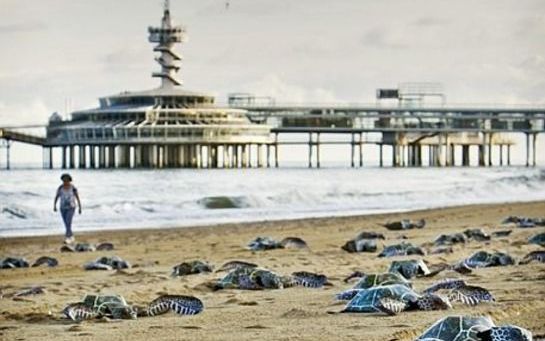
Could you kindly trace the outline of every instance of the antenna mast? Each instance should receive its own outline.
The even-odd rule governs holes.
[[[148,27],[149,37],[149,41],[157,44],[154,48],[154,52],[160,52],[159,56],[154,58],[161,67],[161,71],[152,73],[152,77],[156,77],[161,78],[161,87],[169,87],[180,86],[183,82],[177,79],[176,75],[180,68],[182,56],[174,51],[174,45],[185,41],[185,28],[181,26],[173,26],[170,14],[170,0],[164,0],[164,10],[160,27]]]

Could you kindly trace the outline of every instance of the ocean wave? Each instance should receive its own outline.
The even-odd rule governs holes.
[[[29,218],[29,213],[22,208],[20,207],[11,206],[13,207],[3,207],[0,211],[1,213],[9,218],[14,219],[25,219]]]
[[[165,170],[162,177],[150,181],[149,172],[130,171],[98,172],[89,171],[73,174],[82,199],[84,214],[75,216],[74,225],[75,231],[126,228],[171,227],[248,221],[391,212],[466,204],[538,200],[545,200],[545,170],[530,168],[462,168],[384,169],[365,168],[361,169],[326,169],[309,171],[300,169],[250,169],[238,172],[215,170],[209,171]],[[0,236],[40,233],[61,233],[63,229],[59,213],[53,213],[51,206],[56,183],[49,184],[47,179],[58,178],[56,171],[17,171],[3,172],[3,180],[0,184]]]

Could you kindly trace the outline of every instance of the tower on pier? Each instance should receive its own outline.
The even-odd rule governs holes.
[[[184,83],[175,77],[180,68],[182,56],[174,51],[174,47],[176,43],[184,42],[186,37],[185,28],[179,25],[173,26],[170,14],[170,9],[169,0],[164,0],[164,11],[160,27],[148,27],[149,37],[149,42],[158,44],[154,47],[154,51],[161,54],[154,59],[161,65],[161,71],[152,73],[152,76],[161,78],[161,87],[168,87],[179,86]]]

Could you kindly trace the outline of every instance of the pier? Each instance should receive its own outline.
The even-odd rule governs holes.
[[[518,133],[526,137],[526,166],[536,166],[537,140],[539,134],[545,133],[545,107],[448,105],[443,91],[436,84],[418,83],[401,85],[395,89],[377,89],[377,103],[371,104],[324,103],[320,104],[283,104],[270,97],[239,93],[229,95],[226,105],[217,105],[214,97],[206,93],[186,90],[178,74],[181,68],[182,55],[175,50],[175,45],[185,41],[186,31],[183,26],[174,25],[170,14],[169,1],[165,2],[160,26],[148,28],[148,40],[152,44],[160,70],[151,74],[160,80],[160,87],[150,90],[125,92],[100,98],[98,108],[74,111],[66,120],[56,113],[52,114],[46,126],[0,127],[0,147],[6,151],[6,168],[10,167],[10,147],[13,142],[27,143],[43,147],[43,168],[88,169],[121,168],[224,168],[280,167],[280,146],[306,145],[308,149],[308,167],[320,167],[322,156],[321,147],[325,145],[350,145],[350,153],[347,157],[347,165],[360,168],[366,164],[365,147],[371,145],[379,148],[379,166],[408,167],[428,167],[471,166],[471,161],[477,154],[478,166],[510,165],[513,141],[508,134]],[[284,141],[279,137],[301,135],[308,137],[305,141]],[[54,164],[54,150],[61,150],[61,164]],[[41,129],[42,133],[27,133],[28,128]],[[339,136],[338,140],[324,138],[325,134]],[[425,101],[430,98],[440,101],[431,104]]]

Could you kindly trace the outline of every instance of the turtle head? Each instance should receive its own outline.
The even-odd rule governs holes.
[[[420,310],[444,310],[451,309],[452,307],[448,298],[438,295],[432,293],[421,296],[416,302]]]
[[[137,319],[138,313],[138,309],[135,307],[130,306],[126,306],[123,310],[122,308],[122,318],[125,319]]]
[[[365,276],[365,273],[364,273],[360,271],[355,271],[343,280],[346,283],[348,283],[351,279],[356,278],[361,278]]]

